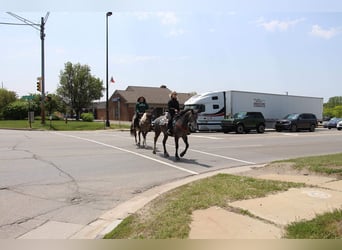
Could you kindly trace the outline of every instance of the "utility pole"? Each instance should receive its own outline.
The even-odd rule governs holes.
[[[41,23],[39,24],[33,22],[10,12],[6,13],[10,15],[25,23],[25,24],[4,23],[0,23],[2,24],[13,25],[28,25],[40,31],[41,47],[41,99],[41,124],[45,125],[45,60],[44,49],[45,29],[45,25],[47,21],[49,15],[48,11],[45,17],[41,17]]]

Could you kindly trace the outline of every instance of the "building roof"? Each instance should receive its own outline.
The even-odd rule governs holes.
[[[136,103],[138,98],[141,96],[144,96],[148,104],[166,104],[168,101],[170,97],[169,96],[172,91],[165,86],[157,87],[149,87],[133,86],[129,86],[124,90],[116,90],[112,96],[111,98],[112,100],[115,95],[115,97],[120,96],[120,97],[125,99],[126,103]],[[180,104],[184,104],[184,102],[190,98],[193,94],[189,93],[178,93],[177,91],[178,95],[178,100]]]

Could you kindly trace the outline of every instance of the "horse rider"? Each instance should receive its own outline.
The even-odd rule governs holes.
[[[145,111],[149,109],[149,105],[148,105],[144,96],[140,96],[137,100],[136,104],[135,113],[134,123],[134,127],[138,127],[139,125],[139,121],[142,116],[145,112]]]
[[[175,116],[179,111],[180,107],[179,108],[179,103],[177,99],[177,94],[174,90],[170,95],[170,99],[168,103],[168,110],[169,114],[168,127],[167,134],[171,136],[173,135],[173,120]]]

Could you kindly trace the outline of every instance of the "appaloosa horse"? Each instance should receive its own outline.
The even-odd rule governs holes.
[[[176,148],[175,156],[176,160],[180,160],[180,158],[184,156],[189,146],[188,139],[188,134],[190,134],[190,125],[193,129],[197,127],[196,119],[197,121],[197,111],[191,109],[187,109],[182,111],[177,115],[176,114],[173,130],[173,134],[175,141],[175,150]],[[164,136],[163,140],[164,156],[169,157],[167,150],[165,145],[168,138],[167,127],[168,119],[166,114],[155,119],[154,124],[154,129],[155,133],[154,140],[154,146],[153,153],[156,154],[156,143],[161,132],[163,132]],[[181,152],[179,157],[178,153],[179,143],[179,138],[182,138],[186,146],[183,152]]]
[[[143,137],[142,147],[146,147],[146,137],[147,133],[151,130],[151,118],[152,114],[148,111],[144,113],[140,119],[139,122],[138,126],[135,126],[134,123],[134,116],[131,125],[130,132],[132,136],[135,136],[135,142],[140,148],[141,142],[141,133]],[[138,139],[140,140],[137,140],[137,131],[138,133]]]

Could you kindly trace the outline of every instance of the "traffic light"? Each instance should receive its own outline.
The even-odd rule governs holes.
[[[41,82],[39,79],[37,82],[37,91],[41,92]]]
[[[42,77],[37,77],[37,88],[36,86],[37,91],[42,92]]]

